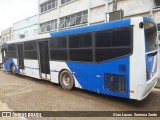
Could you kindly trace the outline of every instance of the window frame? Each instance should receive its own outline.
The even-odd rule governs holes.
[[[40,13],[42,14],[53,9],[57,8],[58,4],[57,5],[57,0],[50,0],[46,2],[45,2],[40,5]],[[53,5],[54,3],[54,7]],[[49,8],[49,6],[50,6],[50,7]]]
[[[50,45],[49,46],[50,50],[49,48],[50,54],[50,60],[53,61],[59,61],[64,62],[69,61],[68,55],[69,57],[68,53],[69,55],[68,48],[68,36],[62,36],[60,37],[52,37],[49,39],[49,43]],[[66,50],[67,54],[67,59],[65,60],[57,60],[52,58],[51,55],[51,51],[60,51],[61,50]],[[56,48],[53,48],[51,47],[52,43],[51,45],[52,40],[57,39],[62,39],[60,38],[65,38],[66,40],[66,48],[58,48],[60,47]],[[59,47],[59,42],[58,45]]]
[[[155,9],[156,8],[160,8],[160,2],[158,6],[157,4],[157,0],[154,0]]]
[[[93,32],[86,32],[88,33],[83,33],[71,35],[68,36],[68,50],[70,56],[70,51],[71,50],[91,50],[92,52],[90,53],[92,53],[91,57],[92,55],[92,60],[90,62],[86,61],[75,61],[70,59],[70,57],[69,55],[69,61],[76,62],[90,63],[93,63],[94,56],[93,58],[94,54],[93,56],[94,53],[93,52],[94,47],[93,46],[94,41],[93,36]],[[69,44],[70,46],[69,41],[69,37],[80,36],[89,34],[91,35],[91,46],[89,47],[84,47],[74,48],[70,48],[70,47]]]
[[[128,26],[119,28],[107,29],[103,30],[99,30],[85,33],[75,34],[63,36],[58,37],[61,38],[66,37],[67,43],[67,60],[55,60],[51,59],[51,56],[50,58],[51,61],[69,62],[82,63],[100,64],[105,62],[110,61],[121,58],[129,56],[133,54],[133,25]],[[119,47],[109,47],[107,48],[103,47],[99,47],[99,49],[113,49],[111,48],[116,49],[116,48],[119,49],[127,48],[131,49],[131,52],[129,54],[118,57],[115,57],[115,58],[102,61],[98,62],[96,60],[96,36],[95,38],[96,32],[107,31],[112,31],[123,30],[125,29],[130,30],[131,34],[130,45],[126,47],[122,46],[122,47],[117,46]],[[91,34],[91,47],[74,48],[70,48],[69,45],[69,37],[80,35],[85,35],[87,34]],[[76,61],[70,60],[70,55],[69,57],[70,53],[69,50],[73,50],[74,49],[78,50],[89,49],[87,50],[91,49],[92,53],[92,61],[88,62],[84,61]],[[63,50],[61,49],[51,49],[50,47],[50,53],[51,51],[52,50]],[[52,37],[55,38],[59,38],[57,37]],[[51,53],[49,54],[51,55]],[[51,46],[51,43],[50,44]]]
[[[24,58],[24,59],[31,60],[38,60],[38,51],[37,53],[38,49],[37,44],[37,40],[32,40],[28,41],[25,41],[23,42],[24,46],[23,50],[24,48],[24,54],[23,52],[24,56],[23,54]],[[34,44],[35,44],[33,49],[26,49],[25,46],[26,48],[25,43],[27,43],[28,42],[34,42]],[[26,54],[25,56],[26,52],[35,52],[36,54],[35,58],[32,58],[26,57]]]
[[[133,54],[133,25],[128,26],[124,27],[109,29],[99,31],[95,31],[94,39],[95,43],[94,50],[95,48],[95,53],[94,56],[95,54],[94,59],[95,61],[93,62],[97,63],[101,63],[113,60],[120,58],[129,56]],[[113,46],[106,48],[108,47],[96,47],[96,36],[95,38],[96,32],[107,31],[112,32],[117,31],[121,30],[119,31],[125,30],[126,29],[130,30],[131,36],[129,37],[131,37],[130,41],[130,45],[128,46],[123,46],[111,47]],[[131,49],[131,50],[130,54],[121,56],[119,57],[117,57],[110,59],[98,62],[96,60],[96,49],[124,49],[122,48],[127,48]]]
[[[73,1],[74,0],[61,0],[60,3],[61,7],[62,6],[69,3]],[[63,2],[63,3],[62,4],[62,2]]]
[[[57,19],[53,19],[55,20],[48,21],[40,24],[40,32],[43,33],[47,32],[54,31],[57,29]],[[48,30],[48,28],[49,28],[49,29]]]
[[[6,54],[7,59],[8,58],[17,58],[17,50],[16,43],[12,43],[7,45]],[[15,49],[13,50],[14,49],[10,50],[9,49],[9,45],[14,45]],[[9,55],[10,55],[11,52],[12,54],[15,53],[15,56],[13,57],[14,56],[10,57]]]
[[[88,23],[88,10],[86,10],[72,14],[70,14],[70,15],[59,18],[60,22],[58,26],[61,31],[62,28],[62,30],[67,28],[74,27],[86,24]],[[77,22],[78,21],[80,22]],[[67,23],[69,24],[66,24]]]
[[[68,36],[68,42],[71,43],[69,41],[69,37],[81,36],[89,34],[91,35],[91,47],[84,47],[74,48],[70,48],[70,44],[69,43],[69,47],[68,45],[69,49],[84,49],[88,48],[88,49],[92,48],[93,40],[92,36],[92,32],[86,32],[88,33],[83,33],[71,35]]]

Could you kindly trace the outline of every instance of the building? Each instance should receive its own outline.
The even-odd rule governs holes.
[[[124,10],[123,18],[127,18],[139,16],[145,16],[153,18],[158,24],[160,31],[160,0],[139,0],[137,3],[137,0],[39,0],[39,33],[42,34],[48,32],[61,30],[76,27],[94,24],[103,22],[107,22],[110,21],[110,18],[114,17],[116,13],[114,15],[114,11]]]
[[[105,20],[105,14],[104,14],[106,10],[105,9],[106,1],[96,0],[39,0],[39,32],[40,34],[52,31],[57,31],[65,29],[68,29],[81,26],[84,26],[97,23],[104,22]],[[98,13],[98,18],[97,16]]]
[[[2,48],[2,44],[1,35],[0,38],[0,49]],[[2,51],[0,51],[0,52],[1,52]]]
[[[33,36],[36,35],[38,35],[38,17],[39,16],[35,15],[31,17],[30,17],[18,22],[13,24],[13,26],[14,38],[13,38],[14,40],[19,39],[20,39]]]
[[[1,33],[1,43],[5,43],[4,42],[13,40],[13,28],[12,27],[5,30],[4,29]]]

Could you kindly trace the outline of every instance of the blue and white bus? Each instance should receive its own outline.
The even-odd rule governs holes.
[[[156,24],[152,19],[144,17],[135,18],[119,20],[111,22],[104,23],[61,31],[51,33],[37,36],[32,38],[27,38],[19,40],[12,41],[4,44],[2,49],[4,64],[4,69],[15,74],[20,74],[40,79],[48,80],[54,83],[58,83],[66,90],[70,90],[75,87],[103,94],[120,97],[131,99],[142,100],[151,92],[152,88],[156,85],[157,81],[156,76],[157,78],[158,70],[157,68],[158,64],[158,44]]]

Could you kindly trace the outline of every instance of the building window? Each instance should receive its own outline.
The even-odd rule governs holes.
[[[40,32],[44,32],[56,30],[57,28],[57,20],[54,20],[40,24]]]
[[[21,39],[25,38],[25,35],[24,34],[20,34],[19,37]]]
[[[160,0],[155,0],[155,7],[160,7]]]
[[[61,5],[68,3],[69,2],[73,0],[61,0]]]
[[[53,0],[49,1],[45,3],[40,6],[41,8],[41,13],[45,12],[49,10],[57,7],[57,0]]]
[[[60,22],[59,27],[61,29],[74,26],[77,25],[83,24],[88,22],[88,11],[87,10],[82,12],[81,12],[70,15],[60,18]]]
[[[158,31],[160,31],[160,22],[158,25],[157,23]]]

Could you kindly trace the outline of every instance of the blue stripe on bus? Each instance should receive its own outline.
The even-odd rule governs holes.
[[[53,32],[49,34],[53,37],[57,37],[61,36],[70,35],[76,34],[89,32],[102,30],[109,29],[118,28],[123,27],[130,26],[130,21],[132,20],[128,19],[123,19],[125,20],[120,20],[114,21],[107,23],[103,23],[95,25],[88,26],[79,28],[69,29],[71,30],[66,30],[58,32]]]
[[[147,17],[143,17],[144,22],[150,22],[155,24],[156,26],[156,24],[152,19]]]
[[[26,67],[25,65],[25,68],[37,70],[39,70],[39,68],[38,68]]]
[[[16,73],[19,74],[20,72],[18,69],[15,63],[12,58],[10,58],[4,63],[4,67],[5,71],[10,72],[11,70],[10,66],[12,63],[15,67],[16,66]]]
[[[50,70],[50,72],[59,72],[61,71],[54,70]]]
[[[75,76],[75,77],[79,83],[82,87],[84,89],[100,93],[105,94],[106,94],[119,97],[130,98],[130,91],[129,93],[130,87],[129,89],[130,85],[129,81],[130,75],[129,76],[130,70],[129,66],[130,62],[130,58],[129,57],[126,57],[122,58],[106,62],[99,64],[86,63],[70,62],[66,62],[67,66],[70,68],[71,72],[75,71],[78,73],[73,75]],[[125,94],[121,92],[121,93],[112,92],[108,89],[104,88],[104,83],[105,85],[104,78],[104,77],[97,78],[97,75],[102,76],[104,76],[105,73],[118,75],[122,75],[126,76],[126,89],[127,93],[125,93]],[[123,72],[119,70],[119,65],[121,64],[126,65],[126,72]]]

